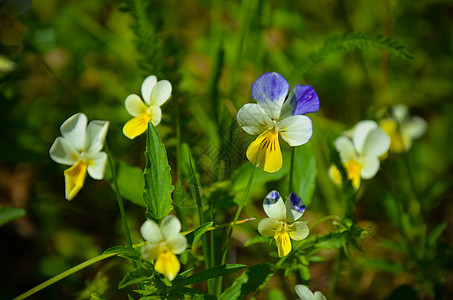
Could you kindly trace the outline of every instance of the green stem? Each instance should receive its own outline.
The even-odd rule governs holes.
[[[338,257],[334,267],[334,273],[331,284],[329,296],[329,299],[334,299],[335,297],[336,289],[340,271],[342,259],[343,259],[343,250],[341,249],[339,249]]]
[[[331,215],[324,217],[320,219],[314,223],[310,226],[310,231],[314,228],[319,224],[327,220],[331,220],[329,219],[336,220],[341,220],[341,218],[339,216],[335,215]]]
[[[132,242],[126,216],[125,213],[123,201],[120,192],[119,188],[116,174],[116,170],[113,158],[107,144],[105,144],[105,149],[108,155],[108,161],[112,176],[112,178],[114,185],[114,190],[116,194],[119,207],[126,236],[127,240],[129,246],[132,247]]]
[[[295,147],[292,147],[291,152],[290,168],[289,177],[288,194],[288,195],[292,192],[294,191],[293,186],[293,173],[294,163],[295,151]]]
[[[261,148],[261,145],[260,145],[250,176],[240,205],[237,210],[231,227],[226,241],[221,260],[221,265],[225,264],[227,253],[228,247],[232,234],[233,231],[238,219],[241,212],[245,204],[252,184],[256,167],[260,152]],[[221,291],[222,283],[222,278],[224,277],[219,277],[219,279],[217,283],[217,296],[219,296]]]
[[[188,152],[191,175],[194,181],[193,193],[194,193],[198,210],[199,219],[200,225],[205,223],[204,217],[203,208],[201,197],[199,190],[199,186],[195,174],[192,163],[192,159],[190,151]],[[207,236],[206,234],[202,234],[202,244],[203,252],[205,260],[205,269],[209,269],[211,266],[210,254]],[[208,292],[211,293],[214,291],[215,285],[213,279],[209,279],[207,283],[208,283]]]
[[[20,300],[25,299],[29,297],[43,289],[81,270],[95,263],[113,256],[117,255],[119,253],[110,253],[108,254],[103,254],[93,258],[78,265],[61,273],[50,279],[44,282],[24,293],[13,299],[14,300]]]

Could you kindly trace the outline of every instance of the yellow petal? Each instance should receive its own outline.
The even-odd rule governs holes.
[[[160,254],[159,255],[154,266],[155,271],[156,271],[162,274],[168,279],[171,281],[175,278],[178,273],[180,269],[180,263],[178,259],[174,254],[169,251],[165,251]]]
[[[273,129],[266,131],[257,137],[249,146],[247,150],[246,156],[250,162],[255,163],[256,158],[259,150],[259,156],[257,162],[257,166],[263,169],[264,171],[272,173],[277,171],[281,168],[282,164],[282,154],[280,148],[278,137],[278,133]]]
[[[279,258],[285,256],[291,251],[292,247],[290,239],[289,233],[285,231],[278,231],[274,236],[278,249]]]
[[[123,130],[124,135],[131,139],[133,139],[146,131],[148,127],[148,123],[152,117],[148,114],[142,114],[130,120],[124,125]]]
[[[83,187],[87,171],[87,164],[81,161],[77,161],[72,167],[64,171],[65,179],[66,199],[70,201],[75,197],[82,187]]]
[[[354,160],[352,160],[343,164],[347,174],[348,179],[352,181],[352,186],[357,189],[359,187],[361,179],[360,175],[361,173],[361,169],[362,167],[360,163]],[[329,174],[333,182],[337,184],[341,184],[342,183],[342,179],[341,174],[337,167],[333,166],[329,169]]]

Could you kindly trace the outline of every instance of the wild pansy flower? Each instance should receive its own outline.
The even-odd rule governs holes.
[[[280,132],[282,138],[291,146],[298,146],[307,143],[313,134],[312,121],[305,114],[317,112],[319,108],[319,100],[318,96],[312,87],[307,85],[296,85],[291,91],[288,97],[286,98],[289,89],[289,85],[282,75],[274,72],[264,74],[257,79],[253,84],[251,90],[252,96],[257,102],[257,104],[245,104],[239,111],[237,115],[237,119],[240,126],[248,133],[252,135],[259,135],[248,147],[246,155],[249,161],[254,163],[259,152],[259,156],[257,160],[257,166],[268,172],[276,172],[282,167],[282,154],[280,148],[278,137]]]
[[[360,184],[360,179],[369,179],[375,176],[380,166],[379,156],[387,152],[390,145],[390,139],[384,131],[380,129],[375,121],[369,120],[365,120],[356,124],[353,130],[352,136],[352,140],[344,135],[335,140],[335,146],[340,155],[341,160],[347,173],[348,179],[351,180],[354,188],[358,188]],[[342,179],[339,170],[333,165],[329,170],[330,176],[335,183],[341,184]]]
[[[305,210],[305,205],[300,197],[296,193],[291,193],[286,200],[286,203],[284,203],[278,192],[274,190],[267,195],[263,203],[263,208],[268,217],[261,220],[258,225],[258,230],[260,234],[266,237],[274,237],[278,248],[278,253],[280,257],[286,256],[292,249],[290,238],[294,240],[301,240],[307,237],[309,233],[309,229],[306,223],[297,220],[302,216]]]
[[[146,131],[148,127],[148,123],[150,120],[155,127],[161,122],[161,111],[160,107],[171,97],[172,87],[170,82],[166,80],[157,81],[157,77],[153,75],[146,77],[141,87],[141,93],[144,101],[136,94],[132,94],[127,97],[125,101],[125,105],[126,109],[134,118],[128,121],[123,128],[123,132],[128,138],[133,139]]]
[[[410,149],[413,139],[418,138],[423,135],[426,130],[427,125],[425,120],[417,116],[410,117],[407,106],[402,105],[398,105],[393,108],[391,117],[380,121],[379,125],[389,136],[391,140],[390,151],[397,153],[401,153]]]
[[[73,165],[64,171],[66,195],[66,200],[72,200],[77,194],[83,186],[87,172],[94,179],[98,180],[103,179],[107,160],[107,154],[101,151],[103,147],[109,125],[109,121],[92,121],[87,125],[87,118],[85,114],[81,113],[77,113],[69,118],[61,125],[60,130],[63,137],[57,137],[49,152],[50,156],[55,162],[66,165]]]
[[[185,236],[180,233],[181,229],[181,224],[178,218],[172,215],[169,215],[161,221],[160,226],[153,221],[149,220],[145,221],[141,227],[141,234],[149,243],[142,248],[142,258],[149,260],[156,260],[154,264],[154,269],[165,276],[170,281],[174,279],[180,270],[180,263],[176,255],[184,252],[187,247],[187,240]]]
[[[296,293],[300,300],[326,300],[326,298],[321,292],[317,291],[314,293],[307,287],[303,285],[296,285],[295,288]]]

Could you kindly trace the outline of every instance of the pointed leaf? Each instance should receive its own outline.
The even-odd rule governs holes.
[[[224,265],[216,266],[202,271],[180,280],[174,282],[174,286],[182,286],[192,284],[199,282],[202,282],[215,277],[221,276],[238,271],[246,267],[245,265],[239,264],[226,264]]]
[[[24,210],[20,208],[10,207],[6,207],[0,206],[0,226],[1,226],[14,219],[19,218],[25,216],[26,213],[25,210]]]
[[[143,177],[145,182],[144,198],[147,209],[147,217],[159,223],[164,217],[168,215],[173,208],[171,194],[173,190],[172,180],[165,147],[163,144],[157,131],[151,122],[149,122],[147,133],[146,150],[145,154],[147,161]]]

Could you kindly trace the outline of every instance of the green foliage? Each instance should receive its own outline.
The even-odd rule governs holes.
[[[405,48],[398,40],[388,37],[387,38],[382,35],[371,35],[366,33],[362,33],[345,33],[341,35],[328,38],[320,49],[309,54],[305,59],[301,60],[301,64],[296,67],[294,72],[301,76],[308,74],[316,64],[320,63],[332,54],[364,49],[371,48],[382,50],[386,50],[391,54],[406,60],[410,60],[415,57],[408,51]]]
[[[147,133],[147,137],[146,150],[145,154],[147,161],[143,176],[145,183],[144,198],[147,208],[147,217],[157,222],[160,222],[173,209],[171,196],[173,189],[171,176],[167,158],[166,150],[155,127],[149,122]]]
[[[294,192],[300,196],[304,202],[306,206],[310,205],[312,196],[314,191],[316,182],[315,181],[317,172],[315,158],[313,153],[313,149],[311,143],[309,143],[295,148],[294,166],[293,175],[293,185],[295,190],[289,192]]]
[[[274,271],[271,265],[267,264],[262,264],[260,265],[255,265],[248,268],[241,276],[236,279],[230,287],[226,289],[219,299],[221,300],[236,299],[241,299],[254,292],[264,283],[265,283],[269,276],[273,274]]]
[[[144,201],[143,196],[144,184],[143,171],[137,167],[133,167],[124,162],[119,161],[116,167],[117,179],[119,188],[121,196],[129,200],[133,203],[140,206],[146,207]],[[114,186],[113,180],[109,169],[106,171],[105,180],[109,182],[112,187]]]
[[[147,268],[141,267],[143,268],[138,268],[131,271],[127,273],[127,274],[121,281],[118,286],[119,290],[125,287],[130,285],[135,284],[142,282],[146,282],[150,280],[152,275],[153,275],[153,272]]]
[[[192,284],[205,281],[209,279],[214,278],[219,276],[223,276],[231,273],[236,272],[246,267],[245,265],[239,264],[224,264],[226,265],[221,265],[210,268],[199,272],[180,280],[175,279],[173,285],[177,287],[179,286],[183,286]]]
[[[197,242],[206,232],[213,224],[213,222],[206,222],[198,227],[194,230],[187,234],[187,236],[188,244],[191,245],[192,248]]]
[[[1,226],[15,219],[25,216],[26,212],[22,209],[21,208],[9,207],[0,206],[0,226]]]

